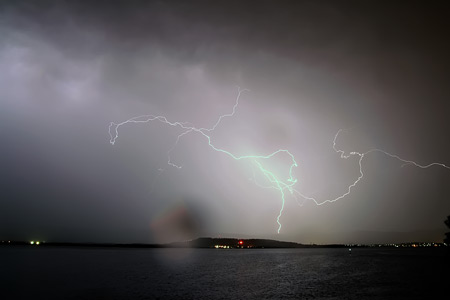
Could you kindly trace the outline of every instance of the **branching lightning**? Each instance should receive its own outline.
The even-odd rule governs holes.
[[[279,149],[267,155],[248,155],[238,156],[226,150],[217,147],[212,143],[210,133],[214,131],[224,118],[233,117],[239,104],[242,93],[248,91],[247,89],[242,89],[238,87],[238,91],[235,103],[230,113],[219,116],[215,124],[210,128],[198,128],[194,126],[190,126],[188,122],[171,122],[165,116],[145,115],[134,117],[120,123],[111,122],[109,126],[110,143],[114,145],[119,136],[119,127],[129,123],[148,123],[154,121],[158,121],[167,125],[180,128],[184,131],[178,135],[172,148],[167,151],[167,165],[180,169],[183,167],[172,162],[170,154],[177,146],[181,138],[189,134],[199,134],[205,138],[209,147],[215,151],[220,152],[238,161],[243,160],[251,160],[271,185],[267,186],[262,186],[254,180],[257,185],[266,188],[270,188],[278,190],[281,196],[281,206],[276,219],[278,226],[278,234],[282,226],[280,220],[284,209],[286,192],[289,192],[293,197],[299,196],[304,199],[313,201],[317,205],[321,205],[341,200],[350,194],[352,190],[364,178],[363,167],[363,160],[369,153],[378,152],[405,163],[401,166],[410,165],[424,169],[437,166],[450,169],[450,167],[442,163],[431,163],[426,165],[422,165],[410,160],[404,159],[398,156],[379,149],[372,149],[365,152],[358,152],[354,151],[347,154],[336,146],[338,137],[343,130],[339,130],[334,137],[333,144],[334,151],[339,154],[342,159],[347,159],[351,157],[358,157],[359,175],[357,179],[351,184],[347,188],[346,192],[332,199],[328,199],[320,201],[315,198],[303,194],[294,188],[298,180],[293,176],[293,171],[298,165],[293,154],[285,149]],[[290,159],[290,164],[288,173],[284,179],[280,178],[264,166],[262,162],[278,155],[287,155]]]

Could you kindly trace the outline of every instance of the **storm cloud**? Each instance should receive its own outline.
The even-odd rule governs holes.
[[[419,169],[378,153],[368,155],[363,164],[364,177],[349,196],[337,202],[319,206],[288,195],[281,220],[283,227],[278,236],[276,220],[281,203],[279,192],[258,187],[252,178],[255,170],[251,163],[236,161],[211,149],[202,135],[191,134],[183,137],[170,156],[182,169],[167,165],[167,153],[182,130],[157,122],[122,126],[115,146],[109,143],[108,124],[144,114],[163,115],[172,121],[188,122],[199,128],[213,126],[220,115],[231,112],[237,93],[237,86],[251,90],[243,93],[235,115],[224,120],[210,136],[215,145],[238,155],[271,153],[279,149],[287,149],[294,154],[299,165],[294,172],[299,181],[296,186],[304,194],[323,200],[343,194],[359,174],[357,159],[342,160],[333,149],[333,138],[339,129],[346,128],[337,145],[346,151],[365,151],[378,148],[422,164],[440,162],[450,166],[448,70],[450,66],[449,5],[443,1],[234,1],[97,1],[91,3],[72,1],[7,1],[0,4],[0,238],[5,239],[35,239],[60,241],[159,242],[205,235],[266,237],[310,243],[399,241],[403,238],[440,241],[445,230],[443,221],[450,212],[450,170],[438,167]]]

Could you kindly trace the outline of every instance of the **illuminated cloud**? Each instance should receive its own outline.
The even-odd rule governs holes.
[[[376,151],[364,156],[363,164],[364,177],[344,200],[317,207],[313,202],[287,196],[281,220],[282,230],[278,237],[274,223],[280,211],[280,191],[259,188],[267,178],[253,162],[236,162],[228,155],[220,155],[205,143],[205,137],[200,134],[184,136],[170,154],[171,160],[182,169],[167,167],[167,153],[183,130],[160,122],[120,127],[120,142],[111,147],[107,125],[141,115],[152,114],[198,128],[211,128],[222,114],[229,112],[235,102],[236,85],[252,90],[244,95],[233,118],[224,118],[210,136],[213,145],[237,156],[272,153],[278,149],[288,149],[298,165],[293,171],[296,191],[320,202],[346,193],[350,185],[360,176],[359,154],[342,160],[333,147],[333,140],[339,129],[343,128],[335,148],[346,152],[365,153],[371,149],[379,149],[423,165],[439,162],[449,166],[448,116],[448,70],[450,66],[447,42],[449,21],[442,8],[393,3],[386,7],[380,4],[288,1],[281,4],[274,1],[189,2],[125,1],[88,3],[47,1],[42,4],[16,1],[0,4],[0,140],[1,189],[0,216],[0,235],[5,239],[30,239],[123,242],[150,242],[156,240],[150,224],[158,218],[158,212],[169,210],[182,200],[198,208],[192,216],[203,220],[192,233],[268,237],[306,242],[355,242],[379,238],[376,232],[403,232],[409,236],[441,236],[444,230],[442,222],[450,211],[447,169],[434,167],[423,170]],[[285,174],[292,161],[286,154],[270,161],[264,169]]]

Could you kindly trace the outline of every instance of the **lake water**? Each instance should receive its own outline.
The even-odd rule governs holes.
[[[449,288],[449,256],[446,249],[399,249],[373,248],[367,249],[353,248],[351,256],[345,248],[325,249],[250,249],[246,250],[190,249],[157,249],[36,247],[5,246],[0,248],[0,259],[1,299],[208,299],[243,298],[260,299],[421,299],[448,294]]]

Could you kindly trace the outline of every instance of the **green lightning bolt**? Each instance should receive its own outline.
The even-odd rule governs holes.
[[[293,154],[284,149],[279,149],[267,155],[248,155],[238,156],[226,150],[216,147],[212,142],[209,133],[214,131],[223,119],[229,117],[233,117],[239,104],[239,100],[242,93],[249,90],[238,88],[238,93],[231,113],[221,115],[216,122],[211,128],[199,128],[192,126],[186,126],[187,123],[177,122],[172,122],[163,116],[145,115],[137,116],[120,123],[111,122],[109,126],[110,143],[114,145],[119,135],[118,130],[120,126],[130,123],[148,123],[152,121],[158,121],[171,126],[183,128],[183,132],[177,136],[174,146],[168,150],[168,163],[171,167],[182,168],[171,161],[170,154],[177,146],[180,139],[188,134],[195,133],[202,135],[206,139],[209,146],[217,152],[223,153],[237,161],[244,160],[249,160],[253,162],[261,173],[271,185],[268,187],[278,190],[281,195],[281,206],[276,221],[278,224],[278,234],[282,226],[280,220],[284,209],[286,192],[287,191],[296,198],[297,195],[304,199],[313,201],[316,205],[320,205],[337,201],[349,195],[354,187],[360,182],[363,177],[363,160],[369,153],[380,152],[392,158],[399,160],[405,165],[410,165],[424,169],[434,166],[439,166],[450,170],[450,167],[441,163],[433,163],[426,165],[421,165],[413,161],[404,159],[398,156],[379,149],[372,149],[365,152],[358,152],[354,151],[347,154],[342,150],[338,149],[336,146],[338,135],[344,130],[339,130],[336,134],[333,141],[333,150],[343,159],[347,159],[351,157],[358,157],[359,171],[359,176],[353,183],[348,186],[346,192],[335,198],[319,201],[312,197],[307,196],[293,188],[298,181],[293,175],[294,168],[298,166]],[[281,179],[266,167],[264,167],[262,161],[269,160],[277,155],[288,155],[291,161],[288,173],[285,180]]]

